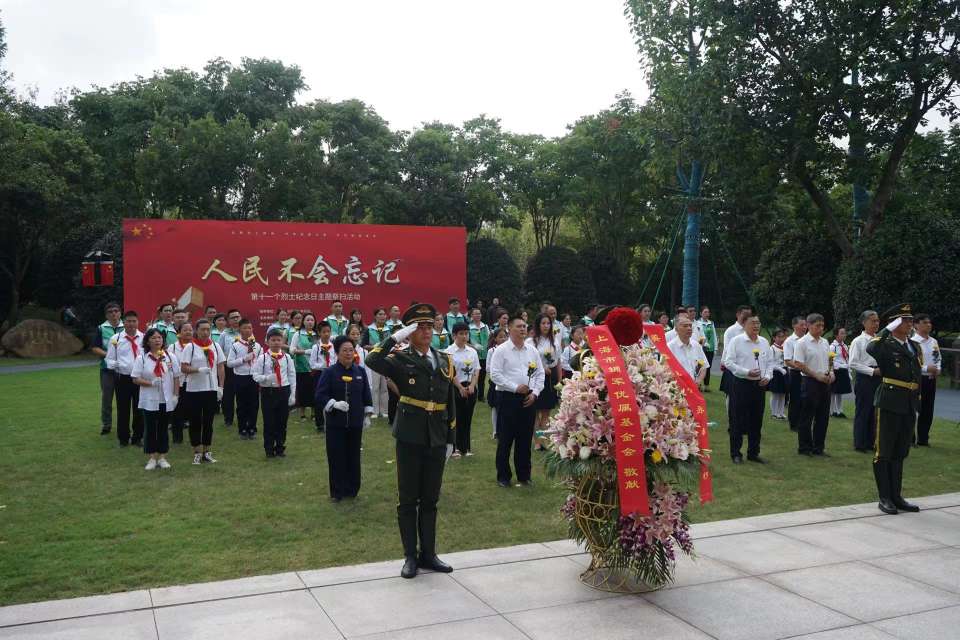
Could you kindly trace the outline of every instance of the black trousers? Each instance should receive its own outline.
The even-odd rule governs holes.
[[[446,444],[436,447],[399,441],[396,441],[396,456],[398,487],[398,523],[405,556],[417,556],[418,542],[421,554],[428,556],[436,553],[436,531],[437,509],[446,457]]]
[[[144,452],[147,454],[166,454],[169,450],[168,425],[171,414],[166,411],[166,405],[161,403],[158,411],[151,411],[143,410],[143,416],[145,429],[144,438]]]
[[[485,393],[484,393],[487,374],[486,373],[486,359],[479,359],[479,375],[475,402],[484,402]]]
[[[225,375],[223,389],[223,395],[221,403],[225,426],[229,426],[234,423],[236,394],[236,386],[235,382],[236,378],[231,368],[225,366]]]
[[[802,377],[802,402],[803,412],[798,425],[798,452],[819,454],[824,451],[829,415],[830,398],[831,392],[829,384],[821,382],[809,377]]]
[[[920,391],[920,407],[917,420],[916,433],[916,442],[924,445],[929,443],[929,435],[934,415],[934,409],[937,385],[937,378],[925,376],[921,376]]]
[[[290,386],[284,387],[264,387],[260,389],[261,396],[260,403],[263,415],[264,435],[264,448],[267,454],[284,452],[289,411]]]
[[[710,386],[709,385],[711,374],[711,369],[715,351],[704,350],[705,355],[707,359],[707,369],[706,374],[704,380],[704,387]]]
[[[456,427],[455,432],[456,444],[456,448],[461,454],[465,454],[471,450],[471,429],[473,414],[479,391],[478,391],[465,398],[460,397],[459,393],[454,393],[456,414]],[[470,386],[466,383],[461,383],[463,387]]]
[[[800,370],[788,369],[788,422],[791,430],[797,431],[803,416],[802,381],[803,379]]]
[[[117,384],[117,375],[115,371],[101,367],[99,377],[101,393],[101,428],[108,431],[112,428],[112,413],[114,400],[117,394],[116,388]]]
[[[765,389],[759,385],[758,381],[734,377],[732,383],[732,391],[730,402],[735,419],[730,431],[730,455],[735,458],[740,456],[744,435],[748,439],[747,456],[751,458],[759,456],[762,424],[765,407]]]
[[[880,376],[870,376],[857,372],[854,384],[855,400],[855,410],[853,424],[853,432],[854,448],[859,449],[870,449],[874,447],[875,441],[876,419],[876,410],[874,406],[875,394],[881,380]]]
[[[208,447],[212,446],[213,423],[217,408],[217,391],[211,391],[186,392],[186,399],[189,405],[189,412],[190,418],[189,431],[191,446],[196,447],[201,446]]]
[[[253,435],[257,433],[257,425],[260,400],[259,386],[253,379],[251,375],[238,375],[233,376],[235,393],[237,426],[239,435]]]
[[[119,442],[123,444],[140,441],[143,436],[143,418],[142,413],[138,408],[140,387],[134,383],[131,376],[119,374],[116,381],[117,401],[117,434]],[[130,427],[131,415],[133,432],[131,437]]]
[[[524,395],[498,390],[496,468],[498,481],[509,482],[512,477],[509,461],[511,449],[513,447],[513,461],[518,481],[523,482],[530,480],[531,474],[531,446],[536,410],[534,406],[523,407]]]
[[[328,476],[330,496],[334,498],[357,497],[361,484],[361,462],[362,428],[337,428],[326,428],[325,434],[328,469]]]

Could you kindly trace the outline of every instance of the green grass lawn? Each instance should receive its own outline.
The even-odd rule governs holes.
[[[99,358],[88,351],[84,351],[80,353],[68,356],[56,356],[37,358],[28,358],[28,359],[10,356],[0,356],[0,367],[18,366],[59,362],[70,362],[77,361],[98,360]]]
[[[395,521],[396,492],[391,438],[383,420],[365,434],[361,499],[334,505],[328,501],[324,444],[309,422],[291,421],[287,458],[267,460],[257,442],[241,441],[218,421],[213,444],[218,464],[193,467],[187,445],[174,445],[170,455],[173,470],[144,472],[145,455],[135,449],[117,447],[115,436],[99,436],[97,371],[83,368],[0,376],[0,434],[0,605],[39,600],[390,559],[402,556]],[[797,456],[795,438],[783,421],[768,421],[764,429],[763,454],[771,464],[733,466],[728,458],[722,395],[716,392],[707,394],[710,417],[721,424],[710,433],[715,451],[715,503],[690,511],[696,522],[875,500],[869,455],[852,451],[850,420],[831,420],[827,460]],[[545,479],[535,453],[534,488],[503,490],[496,486],[488,407],[480,404],[474,425],[475,457],[451,461],[446,473],[440,513],[439,551],[444,552],[553,540],[565,535],[557,510],[565,491]],[[960,430],[940,419],[934,425],[931,449],[914,449],[907,463],[905,495],[914,496],[960,491]]]

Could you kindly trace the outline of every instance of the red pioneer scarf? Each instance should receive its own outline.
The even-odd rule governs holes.
[[[209,338],[202,340],[198,338],[194,338],[193,343],[205,352],[208,363],[211,368],[214,366],[216,356],[212,341]]]
[[[331,349],[332,345],[330,344],[321,344],[320,347],[324,357],[325,364],[329,367],[330,361]]]
[[[275,353],[271,351],[270,355],[273,361],[273,367],[274,373],[276,377],[277,383],[277,387],[282,386],[282,382],[280,362],[283,358],[284,354],[281,352]]]
[[[248,350],[248,354],[253,353],[256,345],[256,341],[253,335],[248,340],[244,341],[241,340]]]
[[[136,358],[139,352],[139,348],[136,341],[136,336],[131,336],[125,333],[124,336],[130,343],[131,349],[132,349],[133,357]]]
[[[154,369],[154,373],[157,378],[162,378],[164,374],[164,369],[163,365],[164,355],[162,350],[155,355],[153,353],[149,354],[151,359],[155,362]]]

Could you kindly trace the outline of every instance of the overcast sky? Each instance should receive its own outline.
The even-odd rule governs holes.
[[[39,103],[49,103],[60,88],[103,86],[172,66],[200,70],[207,60],[219,56],[238,64],[241,57],[267,57],[300,66],[311,89],[300,100],[359,98],[370,105],[396,129],[411,129],[431,120],[459,123],[482,113],[501,118],[504,128],[518,132],[562,135],[576,119],[610,105],[618,92],[629,89],[640,102],[646,98],[645,84],[621,0],[327,0],[149,0],[0,0],[0,18],[7,30],[8,54],[4,65],[14,76],[17,89],[37,88]]]

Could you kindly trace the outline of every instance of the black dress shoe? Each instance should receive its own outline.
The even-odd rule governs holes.
[[[759,456],[748,456],[747,459],[748,461],[761,464],[766,464],[766,460],[762,458]]]
[[[511,486],[510,482],[500,480],[502,481],[498,481],[498,485],[503,488],[510,488]]]
[[[140,439],[133,439],[135,440],[131,440],[131,446],[141,447],[142,445],[142,440]]]
[[[893,498],[892,502],[898,510],[907,512],[911,512],[915,513],[920,511],[920,508],[918,506],[908,502],[903,498],[898,496]]]
[[[101,430],[100,435],[104,435],[112,433],[111,432],[111,427],[103,427]]]
[[[891,515],[895,515],[899,513],[896,507],[890,499],[881,499],[878,503],[878,507],[882,512]]]
[[[276,456],[279,457],[283,458],[286,457],[284,449],[278,449],[276,452]]]
[[[733,456],[732,459],[733,464],[742,464],[743,460],[742,456]]]
[[[401,577],[407,579],[414,578],[417,574],[417,563],[415,557],[411,556],[407,556],[401,571]]]
[[[276,457],[276,454],[273,452],[270,451],[266,452],[266,457],[268,458],[272,458]]]
[[[533,485],[532,480],[526,480],[522,481],[519,481],[518,485],[521,486],[528,487],[532,487]]]
[[[435,555],[427,556],[421,555],[417,562],[417,566],[442,573],[449,573],[453,571],[452,567],[442,561]]]

